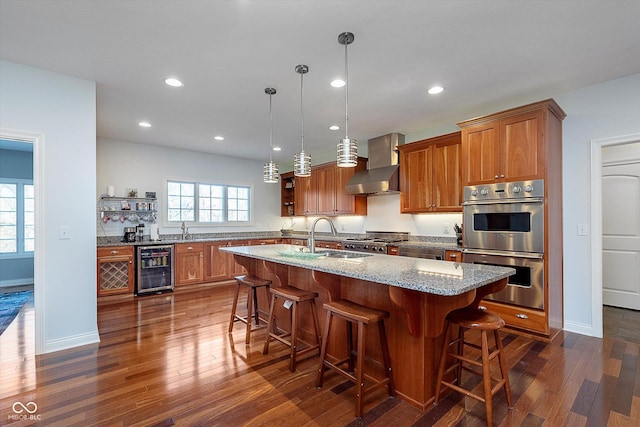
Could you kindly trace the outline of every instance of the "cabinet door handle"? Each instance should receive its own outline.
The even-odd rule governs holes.
[[[113,250],[112,249],[111,254],[118,254],[118,251],[117,250]]]
[[[456,259],[457,257],[457,255],[455,254],[450,254],[450,258],[452,259]]]
[[[191,250],[194,248],[190,246],[186,248],[188,249],[186,250]]]
[[[500,178],[504,178],[505,176],[506,175],[502,174],[501,173]]]
[[[519,313],[514,316],[520,319],[528,319],[528,316],[526,314],[522,313]]]
[[[499,175],[495,175],[494,178],[494,179],[498,179],[499,177]]]
[[[480,305],[478,307],[479,310],[487,310],[486,306]]]

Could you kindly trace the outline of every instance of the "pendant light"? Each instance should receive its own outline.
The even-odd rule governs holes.
[[[277,163],[273,162],[272,157],[273,146],[272,143],[272,95],[276,94],[276,88],[265,88],[265,93],[269,95],[269,162],[264,164],[264,177],[263,179],[265,183],[278,183],[279,179],[278,167]]]
[[[348,80],[348,69],[347,46],[354,41],[354,34],[349,32],[345,32],[338,35],[338,43],[345,46],[345,137],[338,142],[337,149],[337,167],[353,167],[357,166],[357,141],[348,137],[348,89],[349,85]]]
[[[311,175],[311,162],[310,155],[304,151],[304,121],[303,98],[303,76],[309,71],[309,67],[306,65],[297,65],[294,70],[301,75],[300,76],[301,98],[300,96],[301,104],[301,151],[294,156],[294,176],[307,177]]]

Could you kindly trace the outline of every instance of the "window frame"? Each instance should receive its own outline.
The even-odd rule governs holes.
[[[25,258],[33,258],[35,250],[35,187],[32,179],[26,179],[8,178],[0,177],[0,184],[16,184],[16,248],[17,248],[16,252],[0,252],[0,259]],[[25,251],[25,199],[24,197],[25,193],[24,186],[34,186],[34,195],[33,199],[34,207],[34,221],[33,225],[34,229],[34,250]]]
[[[252,184],[223,182],[208,182],[189,179],[165,178],[164,192],[163,225],[168,226],[179,226],[184,220],[179,220],[173,221],[169,220],[169,184],[193,184],[193,201],[194,217],[193,221],[184,221],[185,225],[192,227],[241,227],[254,225],[253,205],[254,193],[254,187]],[[200,220],[200,185],[213,187],[218,186],[223,188],[222,212],[225,220],[218,222],[205,222]],[[248,192],[247,202],[248,204],[248,221],[229,221],[229,187],[246,188]]]

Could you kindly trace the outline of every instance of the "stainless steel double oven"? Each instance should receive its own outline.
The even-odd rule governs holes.
[[[510,277],[508,285],[503,291],[489,295],[488,299],[536,309],[544,309],[544,180],[539,180],[470,186],[464,187],[463,220],[463,244],[464,262],[510,267],[516,269],[516,274]]]

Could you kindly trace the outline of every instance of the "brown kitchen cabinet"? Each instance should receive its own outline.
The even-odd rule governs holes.
[[[205,258],[204,279],[205,282],[211,282],[229,280],[238,275],[246,274],[245,268],[235,262],[233,255],[220,250],[221,247],[234,246],[246,246],[250,244],[261,244],[261,242],[276,242],[276,239],[268,240],[256,240],[252,241],[244,240],[219,241],[207,242],[204,245]]]
[[[134,246],[115,246],[113,247],[101,247],[97,248],[97,295],[100,296],[129,293],[133,295],[135,282],[134,261]]]
[[[295,201],[294,210],[295,215],[299,216],[310,215],[315,215],[317,212],[317,181],[315,178],[315,173],[313,169],[310,177],[295,177],[294,197]]]
[[[446,250],[445,253],[445,260],[447,261],[458,262],[458,263],[462,262],[462,252],[460,251],[450,250]]]
[[[181,243],[175,244],[175,286],[200,283],[204,282],[204,243],[190,242],[192,243]]]
[[[281,201],[281,216],[284,217],[295,216],[295,178],[293,172],[288,172],[280,175],[280,179]]]
[[[388,245],[387,248],[387,254],[390,255],[398,256],[399,254],[399,247],[394,245]]]
[[[462,199],[461,166],[461,132],[457,132],[399,146],[400,158],[400,213],[455,212],[460,212]]]
[[[499,182],[507,182],[524,180],[545,179],[549,139],[555,137],[554,128],[566,115],[553,100],[547,100],[487,116],[465,121],[457,124],[462,130],[462,163],[463,167],[462,178],[463,185],[475,185]]]
[[[329,241],[320,241],[316,240],[315,243],[315,247],[317,248],[330,249],[339,250],[343,249],[342,244],[341,242]]]
[[[314,178],[317,182],[317,214],[331,216],[347,214],[366,215],[367,211],[367,200],[365,196],[356,196],[345,193],[346,184],[355,173],[366,169],[366,159],[359,157],[357,166],[349,168],[338,167],[334,162],[320,165],[314,169]]]
[[[358,171],[366,170],[366,159],[359,157],[357,166],[352,168],[339,168],[334,162],[313,166],[310,177],[293,177],[293,200],[291,200],[291,191],[285,186],[281,188],[281,216],[287,216],[290,211],[289,207],[293,205],[293,211],[296,216],[317,215],[335,216],[340,215],[367,215],[367,200],[365,196],[356,196],[347,194],[344,189],[350,178]],[[286,174],[288,180],[291,173],[282,174],[283,180]]]
[[[308,244],[308,243],[307,239],[286,239],[284,243],[300,246],[307,246]]]
[[[543,253],[544,273],[544,309],[527,308],[506,303],[483,300],[482,304],[505,320],[507,327],[519,332],[545,339],[552,339],[563,327],[563,281],[562,154],[562,121],[566,115],[552,98],[520,107],[458,123],[462,131],[462,185],[480,185],[489,183],[539,179],[544,180],[544,249]]]

